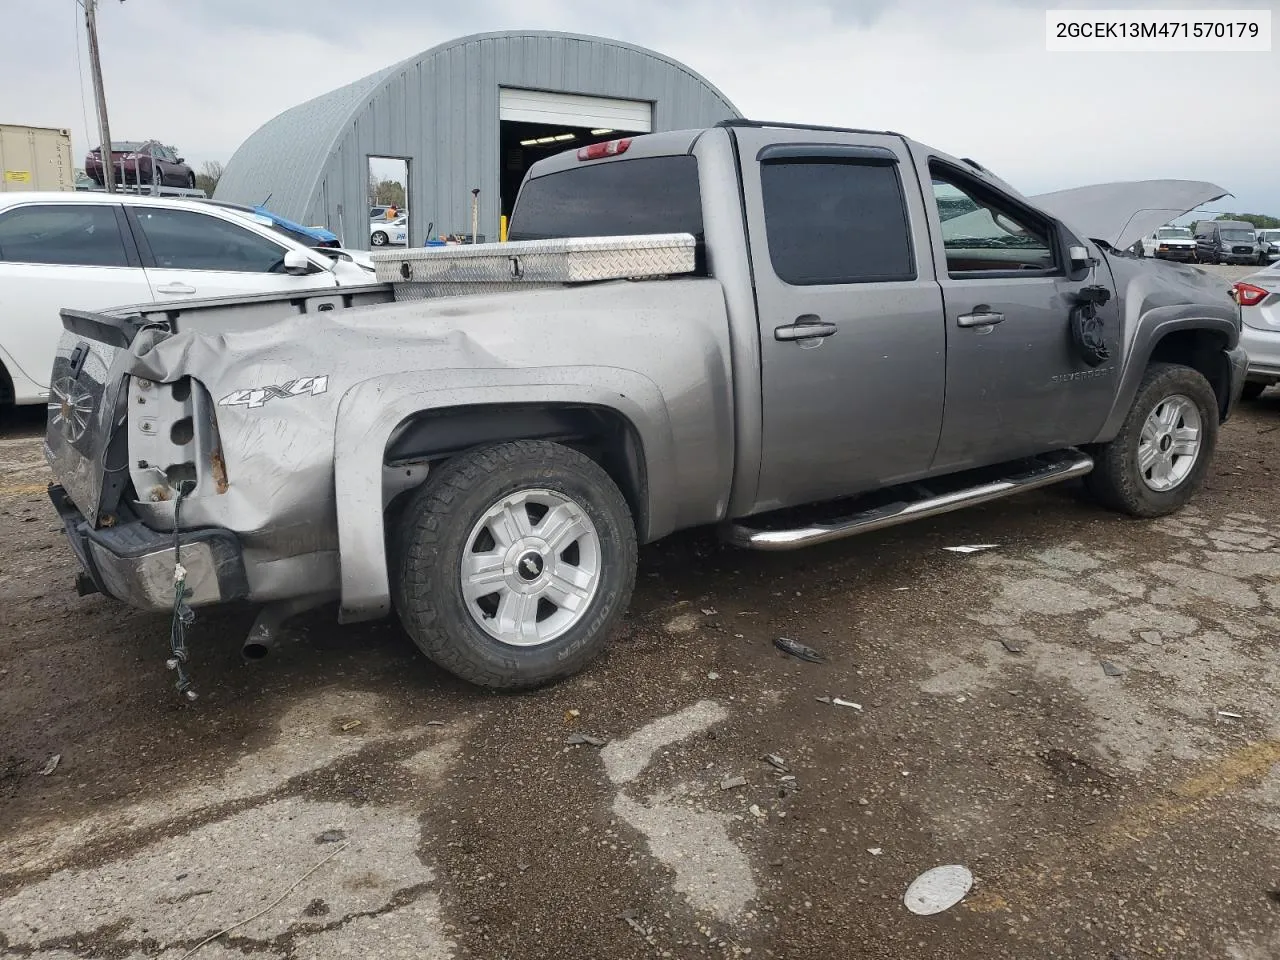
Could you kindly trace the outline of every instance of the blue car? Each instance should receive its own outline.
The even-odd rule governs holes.
[[[205,200],[204,202],[225,208],[240,211],[250,216],[260,223],[271,228],[296,241],[312,248],[340,248],[341,244],[337,235],[324,228],[302,225],[269,211],[263,205],[251,206],[213,200]]]

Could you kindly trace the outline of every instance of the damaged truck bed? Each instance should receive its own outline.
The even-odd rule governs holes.
[[[513,243],[377,253],[379,284],[284,297],[249,297],[93,313],[65,310],[45,447],[58,482],[51,492],[83,571],[80,587],[158,611],[245,600],[263,606],[249,642],[261,653],[288,616],[335,600],[344,623],[397,614],[411,637],[437,663],[472,682],[499,688],[533,687],[576,672],[600,652],[630,600],[638,545],[687,527],[718,524],[732,542],[753,549],[790,549],[938,513],[1082,475],[1102,504],[1142,517],[1173,512],[1195,493],[1243,381],[1238,309],[1221,283],[1196,269],[1120,255],[1113,200],[1099,229],[1055,216],[983,169],[894,134],[734,122],[708,130],[649,135],[547,159],[530,170],[512,218]],[[1170,203],[1196,202],[1222,188],[1171,181]],[[1142,232],[1141,216],[1117,221]]]

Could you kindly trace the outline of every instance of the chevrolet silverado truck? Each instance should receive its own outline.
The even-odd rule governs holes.
[[[435,663],[477,685],[510,689],[542,685],[578,671],[601,651],[630,600],[640,545],[687,528],[715,525],[740,548],[781,551],[822,543],[1079,477],[1102,505],[1138,518],[1166,515],[1188,502],[1209,469],[1219,428],[1240,396],[1245,368],[1238,307],[1218,280],[1193,267],[1136,258],[1122,251],[1170,217],[1226,192],[1214,185],[1162,180],[1026,198],[975,161],[955,158],[895,133],[737,121],[712,128],[625,138],[547,158],[530,169],[512,214],[510,243],[375,253],[378,285],[145,306],[102,313],[65,309],[45,449],[57,481],[50,492],[82,569],[79,588],[189,621],[192,608],[241,601],[260,606],[245,653],[262,653],[294,613],[335,602],[340,623],[397,615],[409,636]]]

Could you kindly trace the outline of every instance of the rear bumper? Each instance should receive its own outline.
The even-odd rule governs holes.
[[[60,486],[50,485],[49,496],[64,525],[68,540],[92,588],[81,592],[100,592],[140,609],[161,611],[173,609],[174,601],[175,537],[155,531],[137,521],[94,531]],[[177,539],[191,606],[202,606],[246,598],[249,591],[240,545],[234,534],[222,529],[184,530]]]
[[[1280,330],[1260,330],[1246,324],[1241,328],[1240,347],[1248,353],[1248,379],[1262,382],[1273,383],[1280,382]]]

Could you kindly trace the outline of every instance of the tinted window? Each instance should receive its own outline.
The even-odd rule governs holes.
[[[127,267],[128,261],[113,206],[93,204],[21,206],[0,216],[0,261],[68,265]]]
[[[157,267],[165,268],[246,272],[279,272],[283,267],[284,248],[248,230],[216,217],[184,210],[135,208],[134,213],[153,254]]]
[[[508,233],[511,240],[674,233],[689,233],[701,238],[703,230],[696,158],[682,155],[594,163],[527,181],[521,190]]]
[[[908,220],[896,164],[874,165],[852,162],[795,160],[762,164],[761,175],[768,247],[775,273],[786,283],[797,285],[836,284],[914,279],[915,275]]]
[[[933,191],[939,214],[948,270],[951,275],[979,272],[1044,271],[1054,269],[1054,259],[1046,226],[1016,210],[1014,206],[978,185],[971,185],[935,166],[931,167]]]

